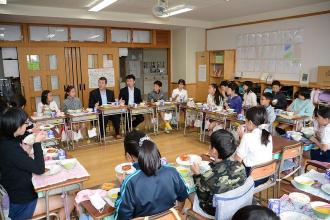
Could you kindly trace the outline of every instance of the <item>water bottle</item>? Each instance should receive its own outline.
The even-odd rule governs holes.
[[[62,160],[66,159],[66,154],[64,150],[62,149],[61,148],[58,152],[59,161],[60,160]]]

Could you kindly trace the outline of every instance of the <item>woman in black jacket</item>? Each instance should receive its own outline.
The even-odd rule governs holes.
[[[37,133],[35,140],[35,144],[33,145],[34,153],[34,159],[30,158],[21,145],[21,140],[20,136],[24,135],[27,125],[28,115],[20,108],[10,108],[5,112],[4,112],[0,119],[1,138],[0,141],[0,168],[1,178],[0,183],[6,190],[9,196],[10,201],[9,216],[12,220],[22,220],[29,219],[33,216],[45,213],[45,203],[44,199],[39,199],[34,189],[32,182],[32,173],[39,175],[45,173],[45,164],[40,142],[44,141],[46,137],[43,133]],[[63,208],[62,200],[60,196],[53,196],[49,198],[50,210],[53,210]],[[61,219],[65,218],[64,208],[60,213]],[[72,211],[72,198],[69,198],[69,203]]]

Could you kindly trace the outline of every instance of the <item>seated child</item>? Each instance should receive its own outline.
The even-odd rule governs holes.
[[[162,89],[162,82],[158,80],[154,82],[154,87],[153,91],[151,91],[148,95],[148,99],[147,97],[148,102],[157,102],[161,100],[164,100],[164,102],[167,98],[161,89]],[[164,122],[165,126],[165,132],[168,133],[169,133],[170,130],[172,130],[172,128],[169,121],[167,120],[165,120],[165,112],[161,111],[160,113],[161,117]]]
[[[267,117],[270,130],[269,130],[272,134],[273,126],[273,122],[275,121],[276,117],[273,106],[271,106],[271,104],[273,97],[272,93],[263,93],[261,96],[260,100],[260,104],[266,108],[267,113]]]
[[[319,132],[320,136],[310,138],[311,141],[314,142],[319,149],[312,149],[310,153],[312,155],[310,155],[312,160],[316,160],[324,162],[330,162],[330,107],[322,107],[318,110],[317,115],[317,120],[320,128]]]
[[[239,90],[238,86],[235,82],[231,82],[228,86],[227,92],[228,98],[228,100],[226,104],[225,105],[227,110],[229,108],[234,109],[234,112],[237,112],[235,113],[240,114],[242,111],[242,99],[238,94],[238,90]]]
[[[224,98],[220,92],[217,85],[214,83],[209,85],[207,100],[208,107],[209,106],[211,106],[217,109],[218,110],[222,110],[223,108],[224,102]],[[209,131],[209,135],[211,135],[213,131],[213,130],[216,126],[220,126],[220,124],[218,122],[210,120],[210,123],[208,127]]]
[[[272,82],[272,87],[273,97],[272,104],[275,109],[280,109],[285,110],[287,106],[287,99],[284,93],[282,92],[281,91],[281,83],[278,81],[276,80]]]
[[[234,189],[243,185],[247,179],[244,166],[241,162],[232,160],[232,155],[234,155],[236,148],[233,135],[229,132],[223,129],[221,129],[214,132],[211,136],[211,144],[209,148],[209,155],[215,159],[215,161],[210,163],[211,169],[202,174],[201,174],[199,165],[195,163],[191,166],[194,182],[196,186],[196,194],[191,195],[190,197],[193,202],[193,210],[199,214],[207,218],[214,218],[215,214],[215,209],[213,206],[213,196],[216,194],[220,194]]]
[[[307,116],[311,119],[313,115],[314,109],[315,108],[310,97],[310,91],[306,88],[301,88],[298,93],[298,97],[293,101],[287,109],[287,111],[291,111],[300,116]]]
[[[250,107],[256,106],[257,104],[257,97],[255,93],[254,93],[252,89],[253,89],[253,83],[250,81],[245,81],[243,85],[244,93],[243,100],[243,106]]]
[[[177,88],[173,90],[172,94],[171,98],[172,96],[173,101],[178,102],[187,102],[188,98],[187,90],[183,88],[185,88],[185,80],[181,79],[180,78],[178,82],[178,86]]]

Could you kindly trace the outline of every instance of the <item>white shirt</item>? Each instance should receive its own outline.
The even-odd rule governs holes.
[[[133,105],[134,103],[134,87],[131,89],[129,86],[128,89],[129,96],[128,101],[128,105]]]
[[[327,149],[330,150],[330,124],[327,125],[323,127],[321,127],[320,132],[320,136],[321,144],[323,144],[327,145]]]
[[[42,113],[43,111],[44,106],[48,107],[53,111],[59,112],[60,111],[58,107],[56,102],[54,101],[55,100],[51,101],[49,105],[45,105],[41,103],[43,102],[38,103],[37,110],[38,113]]]
[[[102,103],[99,103],[100,105],[103,104],[101,105],[108,104],[107,96],[106,91],[107,90],[100,90],[100,92]]]
[[[243,100],[244,98],[243,105],[244,106],[249,106],[251,107],[259,105],[257,103],[257,97],[255,93],[251,91],[248,93],[244,93]]]
[[[239,146],[237,150],[237,154],[243,161],[246,167],[253,167],[253,166],[268,162],[268,161],[272,160],[272,154],[273,148],[272,137],[270,136],[269,140],[270,140],[267,146],[261,144],[261,138],[262,130],[258,128],[256,128],[250,133],[246,133],[244,134]]]
[[[215,101],[214,100],[214,96],[210,94],[208,94],[207,99],[207,104],[211,106],[215,106],[219,109],[222,109],[223,107],[223,102],[219,96],[219,100],[220,99],[219,105],[216,105]]]
[[[176,100],[172,100],[175,101],[179,102],[181,98],[183,101],[187,101],[188,99],[188,97],[187,90],[184,89],[180,90],[177,88],[175,89],[174,89],[172,93],[172,98],[174,99],[178,94],[178,98],[177,96]]]

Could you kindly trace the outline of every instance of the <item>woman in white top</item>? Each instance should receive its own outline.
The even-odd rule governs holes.
[[[262,106],[256,106],[248,109],[246,113],[246,121],[245,128],[246,126],[246,131],[239,130],[240,135],[242,138],[239,146],[236,152],[235,159],[238,161],[243,161],[246,168],[247,175],[250,175],[251,166],[252,167],[272,160],[273,144],[271,135],[267,129],[269,128],[267,121],[267,114],[266,109]],[[263,179],[255,182],[255,186],[259,185],[267,181],[267,179]]]
[[[250,107],[257,106],[257,98],[256,94],[252,91],[253,85],[254,84],[250,81],[245,81],[243,85],[244,93],[243,100],[244,98],[243,105],[243,106]]]
[[[173,101],[180,102],[185,102],[189,99],[188,98],[187,90],[184,89],[185,85],[185,80],[181,79],[179,79],[178,84],[178,88],[174,89],[172,93],[172,94],[171,98],[172,96]]]
[[[208,92],[209,93],[207,97],[207,105],[216,108],[216,110],[222,110],[223,108],[224,102],[224,98],[222,94],[220,92],[217,85],[214,83],[213,83],[209,85]],[[209,136],[216,130],[224,128],[222,127],[224,126],[220,123],[215,121],[210,120],[206,123],[210,124],[207,126],[209,131]]]
[[[60,112],[58,111],[60,111],[56,103],[53,99],[53,97],[51,91],[47,90],[44,90],[41,95],[41,101],[42,102],[38,103],[37,110],[38,113],[43,113],[46,108],[48,108],[52,111]]]

